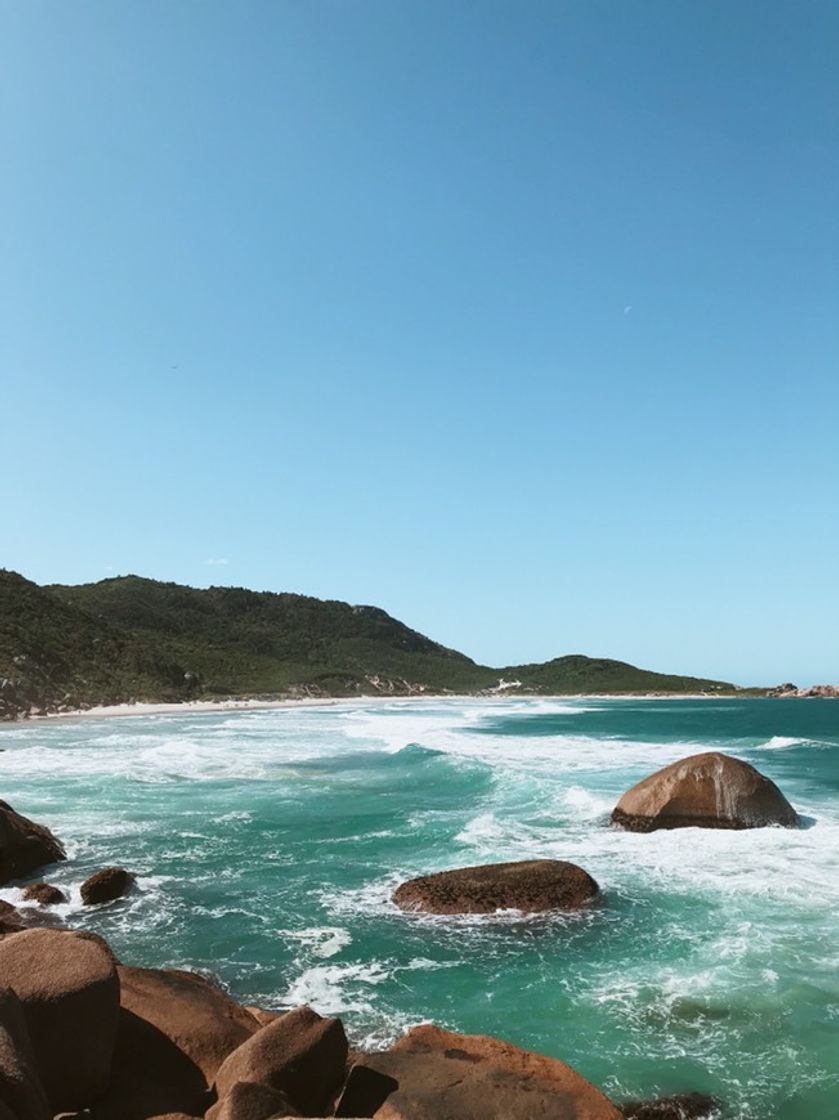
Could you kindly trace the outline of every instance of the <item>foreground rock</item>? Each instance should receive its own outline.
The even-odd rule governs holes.
[[[33,1051],[20,1001],[11,989],[0,987],[0,1118],[5,1116],[4,1108],[14,1120],[51,1120],[52,1112],[38,1075]]]
[[[0,800],[0,885],[30,874],[45,865],[66,858],[63,846],[48,829],[15,812],[6,802]]]
[[[114,900],[126,894],[130,889],[134,881],[134,876],[123,868],[115,867],[109,867],[96,872],[84,881],[80,889],[82,901],[85,905],[92,905],[99,904]]]
[[[121,1010],[114,1065],[119,1081],[109,1094],[108,1107],[113,1102],[116,1110],[122,1100],[130,1105],[132,1084],[134,1097],[159,1098],[168,1104],[166,1111],[181,1111],[189,1115],[202,1115],[212,1102],[208,1092],[222,1063],[260,1028],[251,1014],[198,974],[176,970],[154,970],[119,966]]]
[[[683,827],[743,829],[777,825],[794,828],[799,822],[796,812],[775,784],[746,762],[718,752],[708,752],[683,759],[666,767],[640,782],[622,796],[612,814],[612,823],[628,830],[642,832]]]
[[[53,905],[62,903],[67,901],[66,896],[59,888],[45,882],[39,882],[28,885],[24,890],[22,896],[25,901],[35,901],[42,905]]]
[[[563,909],[577,909],[590,903],[598,893],[598,885],[586,871],[571,863],[554,860],[533,860],[471,867],[433,874],[403,883],[393,895],[393,901],[402,909],[437,914],[473,914],[490,913],[503,909],[513,909],[529,913]]]
[[[237,1082],[253,1082],[270,1088],[286,1095],[303,1116],[325,1116],[330,1102],[342,1081],[345,1073],[348,1045],[342,1024],[337,1020],[323,1018],[308,1007],[300,1007],[284,1015],[261,1029],[227,1058],[216,1074],[216,1089],[219,1101],[224,1102]]]
[[[0,978],[20,999],[40,1078],[54,1113],[84,1107],[103,1094],[108,1085],[119,1011],[119,987],[114,958],[105,943],[93,935],[34,928],[0,940]]]
[[[239,1081],[232,1086],[227,1095],[209,1110],[205,1115],[205,1120],[270,1120],[281,1117],[298,1117],[300,1114],[285,1094],[262,1084],[246,1081]]]
[[[596,1088],[563,1062],[535,1054],[493,1038],[455,1034],[430,1025],[414,1028],[389,1051],[364,1057],[355,1064],[335,1114],[339,1116],[366,1115],[382,1120],[516,1120],[621,1120],[621,1112]],[[360,1071],[364,1070],[364,1094],[359,1090]],[[366,1110],[351,1113],[350,1108]]]
[[[627,1102],[621,1110],[625,1120],[709,1120],[717,1113],[718,1103],[715,1098],[707,1094],[696,1092],[641,1101]]]

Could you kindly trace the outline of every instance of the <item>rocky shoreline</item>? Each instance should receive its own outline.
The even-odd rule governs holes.
[[[429,1025],[416,1026],[388,1050],[369,1054],[352,1050],[341,1022],[302,1006],[282,1014],[239,1004],[205,977],[187,971],[137,968],[121,964],[103,938],[67,930],[34,929],[5,935],[0,942],[0,1119],[7,1120],[275,1120],[286,1117],[351,1117],[384,1120],[478,1120],[478,1116],[507,1120],[557,1117],[574,1120],[694,1120],[716,1114],[715,1101],[700,1094],[615,1104],[566,1064],[490,1037],[462,1035]]]

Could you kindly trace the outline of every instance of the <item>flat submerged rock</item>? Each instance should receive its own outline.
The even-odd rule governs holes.
[[[531,860],[469,867],[436,873],[404,882],[394,893],[393,900],[401,909],[436,914],[486,914],[505,909],[518,910],[527,913],[580,908],[590,903],[598,893],[598,885],[588,873],[573,863],[555,860]]]

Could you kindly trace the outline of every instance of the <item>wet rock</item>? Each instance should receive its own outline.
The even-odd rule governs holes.
[[[625,1120],[709,1120],[717,1113],[719,1106],[715,1098],[705,1093],[692,1092],[685,1094],[629,1102],[623,1105],[621,1110]]]
[[[517,1120],[622,1120],[619,1110],[595,1087],[563,1062],[526,1051],[500,1040],[484,1036],[459,1035],[430,1025],[414,1028],[389,1051],[364,1056],[356,1063],[396,1083],[398,1087],[379,1105],[373,1115],[380,1120]]]
[[[229,1056],[216,1074],[216,1089],[219,1099],[223,1101],[237,1081],[256,1082],[286,1094],[302,1114],[308,1116],[323,1116],[345,1073],[348,1045],[342,1024],[337,1020],[323,1018],[307,1007],[300,1007],[284,1015],[261,1029]]]
[[[17,933],[26,927],[21,914],[14,906],[4,900],[0,900],[0,936],[13,933]]]
[[[501,909],[514,909],[529,913],[562,909],[575,909],[589,904],[598,893],[598,886],[591,876],[576,864],[555,860],[533,860],[471,867],[436,873],[403,883],[394,893],[393,900],[400,908],[437,914],[466,914],[491,913]]]
[[[43,905],[54,905],[68,901],[66,895],[58,888],[45,882],[38,882],[28,885],[23,891],[23,899],[27,901],[35,901]]]
[[[66,858],[63,846],[48,829],[15,812],[6,802],[0,800],[0,885],[30,874],[43,866]]]
[[[117,867],[109,867],[96,872],[85,880],[80,889],[82,901],[85,905],[92,905],[99,904],[114,900],[125,895],[130,889],[134,881],[134,876],[123,868]]]
[[[778,825],[794,828],[798,823],[798,815],[775,784],[746,762],[718,752],[709,752],[688,757],[666,767],[641,781],[622,796],[612,814],[612,823],[627,830],[643,832],[684,827],[741,829]]]
[[[41,1081],[54,1112],[85,1108],[107,1089],[116,1034],[119,1009],[119,985],[113,956],[99,937],[74,932],[32,928],[0,940],[0,975],[20,1000]]]

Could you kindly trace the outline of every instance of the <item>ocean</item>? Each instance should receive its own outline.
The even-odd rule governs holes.
[[[839,702],[828,700],[456,700],[351,701],[322,707],[47,721],[7,725],[0,730],[0,798],[49,827],[66,843],[70,860],[49,870],[48,880],[71,892],[71,903],[58,908],[78,927],[103,933],[126,963],[207,969],[241,1001],[279,1009],[306,1002],[322,1013],[341,1017],[353,1041],[368,1046],[387,1044],[411,1024],[429,1020],[463,1032],[491,1034],[568,1062],[616,1099],[695,1090],[716,1094],[733,1120],[835,1120],[839,1113]],[[681,756],[717,748],[747,760],[776,782],[803,817],[802,828],[736,832],[690,829],[641,835],[610,829],[607,815],[625,788]],[[591,872],[603,890],[599,904],[583,914],[524,917],[511,913],[465,919],[404,915],[389,902],[394,887],[406,877],[453,867],[535,857],[570,859]],[[138,889],[129,899],[87,912],[79,905],[78,888],[86,874],[113,863],[138,874]],[[6,887],[0,897],[18,904],[19,890]]]

